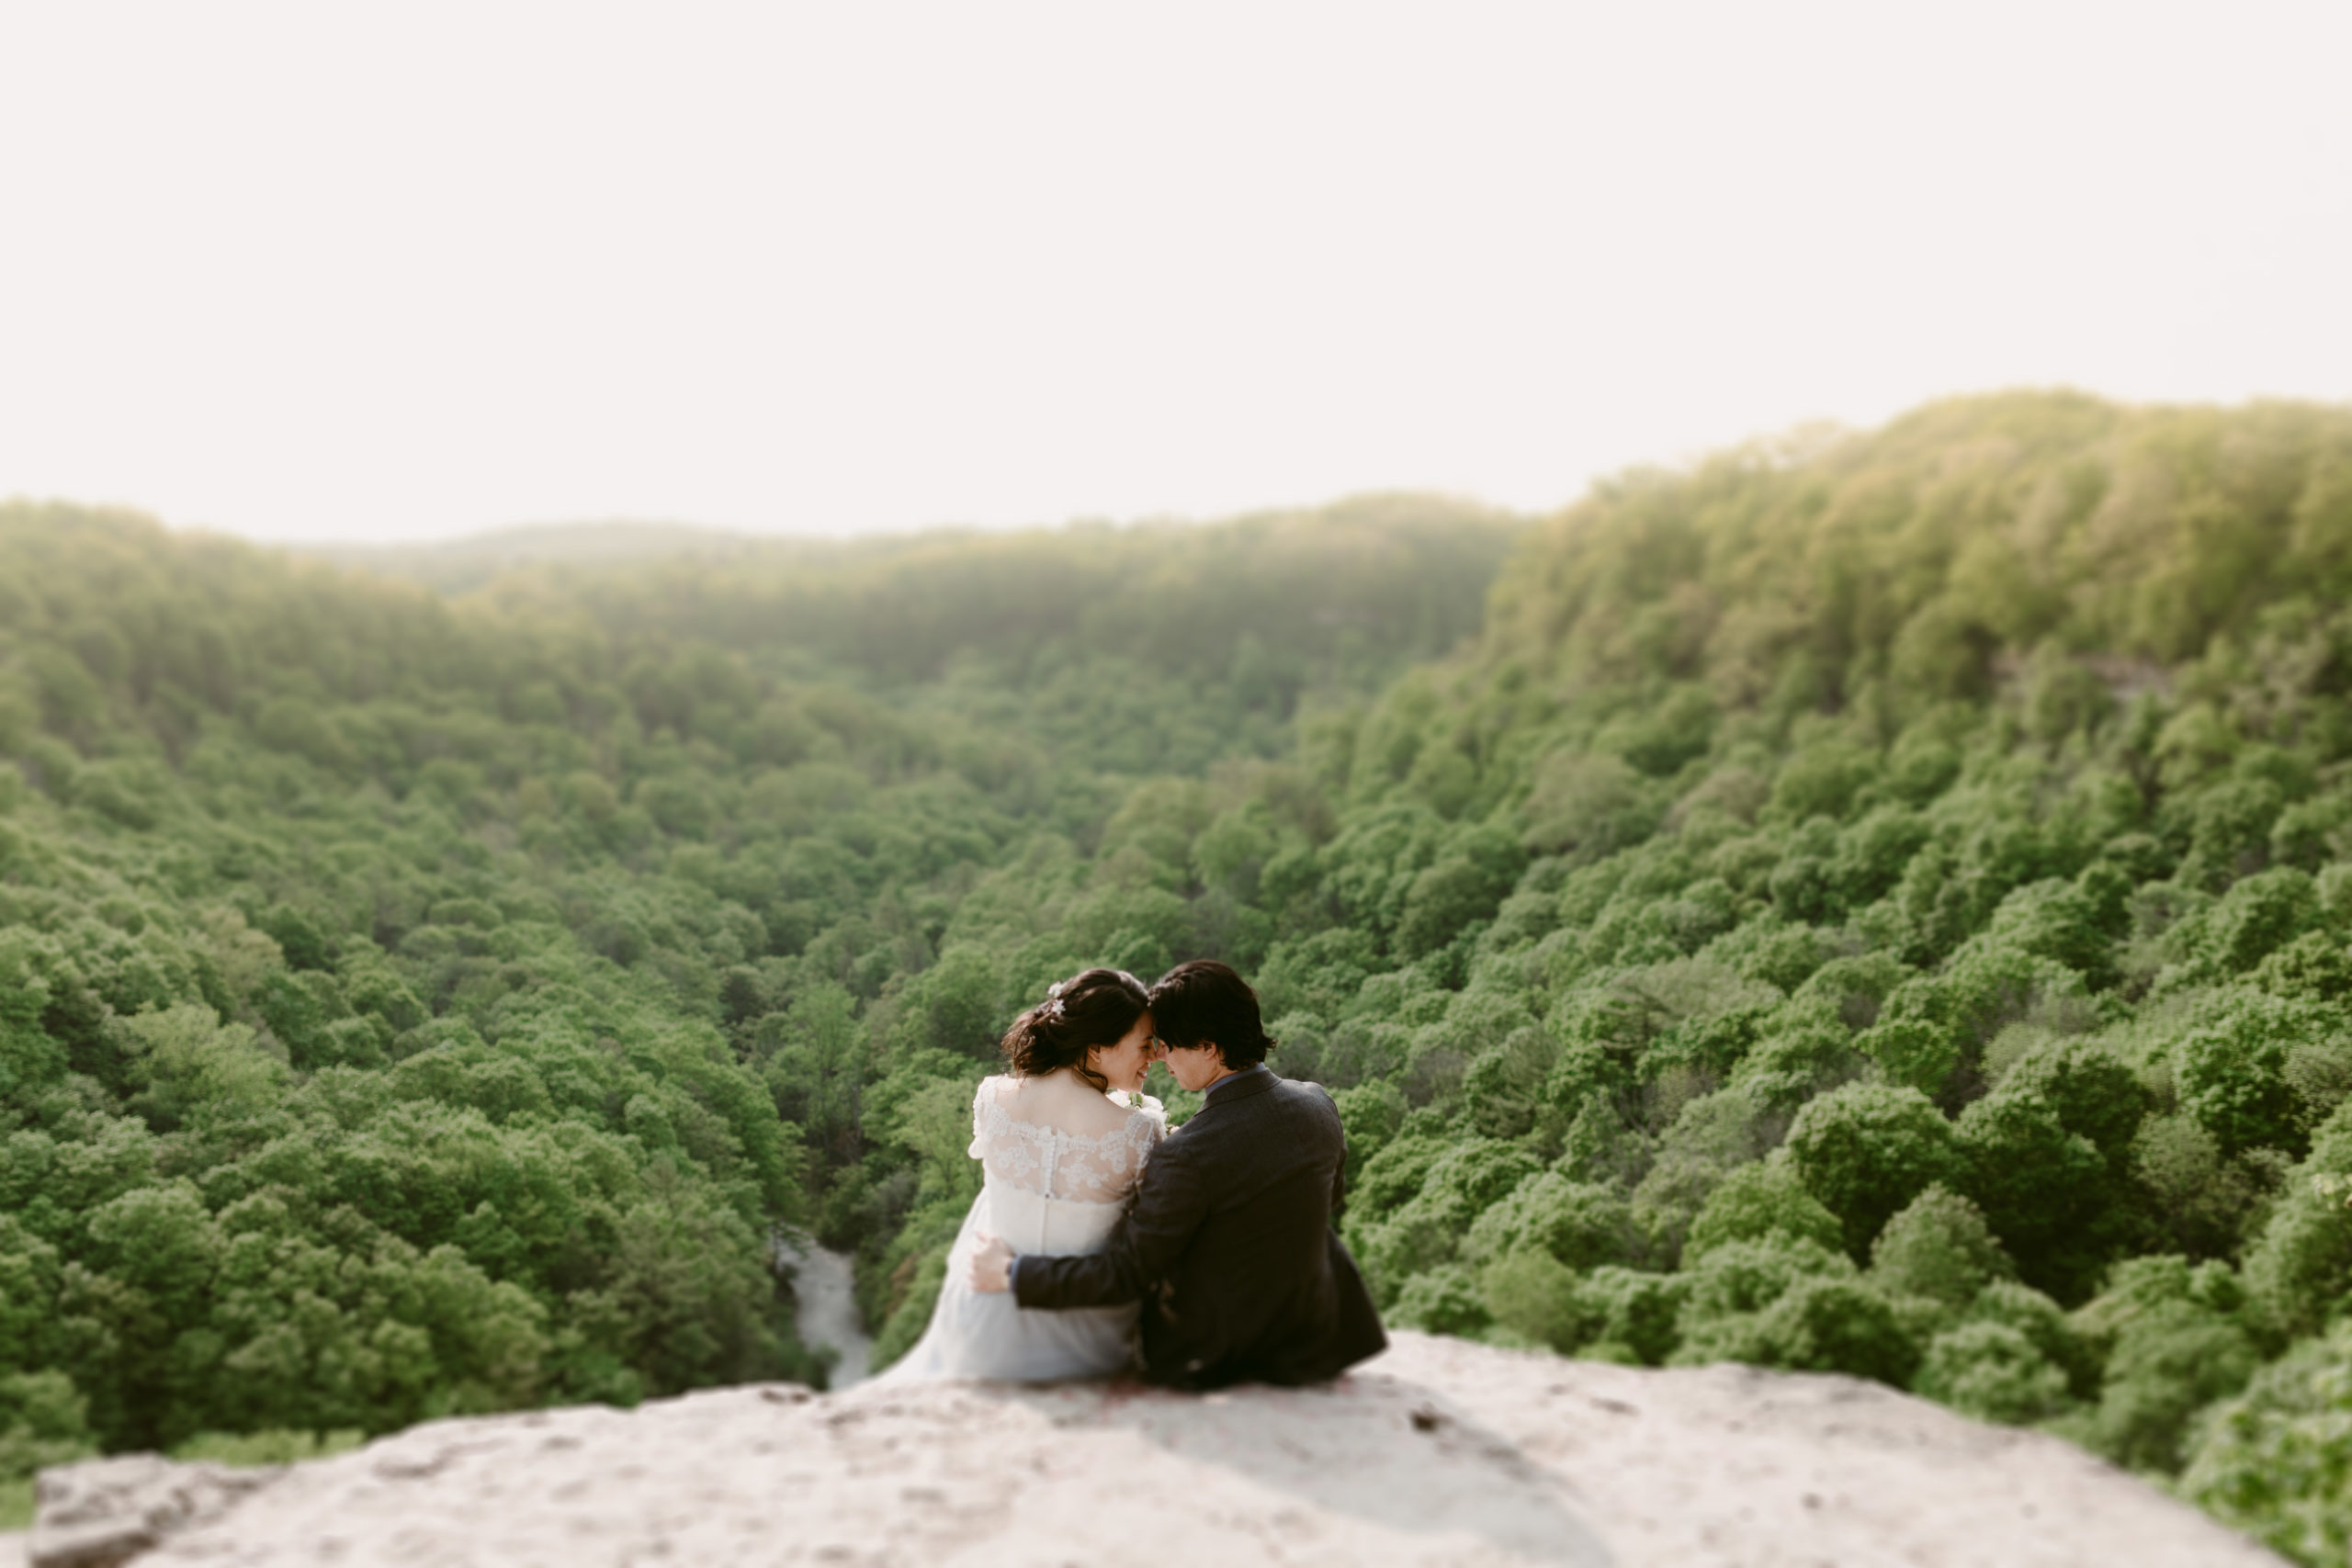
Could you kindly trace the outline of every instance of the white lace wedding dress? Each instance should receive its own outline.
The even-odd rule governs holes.
[[[945,1276],[927,1332],[909,1354],[881,1375],[884,1382],[967,1379],[1043,1381],[1118,1372],[1133,1364],[1137,1305],[1051,1311],[1021,1309],[1010,1292],[978,1293],[968,1283],[968,1264],[978,1235],[1001,1235],[1019,1254],[1072,1255],[1098,1251],[1125,1210],[1149,1154],[1167,1132],[1159,1102],[1147,1098],[1109,1132],[1088,1135],[1022,1118],[1015,1113],[1016,1078],[1000,1076],[984,1079],[976,1094],[971,1156],[983,1162],[984,1182],[950,1250]]]

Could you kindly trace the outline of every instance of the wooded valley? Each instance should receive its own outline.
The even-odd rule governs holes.
[[[820,1379],[767,1250],[780,1225],[854,1254],[879,1359],[917,1337],[978,1171],[965,1155],[972,1092],[1012,1016],[1076,968],[1223,957],[1259,986],[1282,1072],[1332,1089],[1351,1139],[1344,1233],[1393,1323],[1649,1365],[1727,1360],[1871,1376],[1991,1421],[2041,1425],[2165,1483],[2301,1562],[2341,1562],[2352,1535],[2352,410],[2128,408],[2063,393],[1931,404],[1873,433],[1808,435],[1608,480],[1558,516],[1528,522],[1433,498],[1385,497],[1213,524],[796,544],[586,532],[500,558],[459,550],[322,563],[71,506],[0,506],[0,1479],[21,1513],[32,1468],[94,1450],[301,1454],[442,1414],[653,1395],[754,1377]]]

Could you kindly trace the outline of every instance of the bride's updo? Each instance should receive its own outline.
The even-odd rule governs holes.
[[[1042,1077],[1067,1066],[1098,1091],[1109,1089],[1107,1079],[1086,1065],[1089,1049],[1108,1048],[1123,1038],[1148,1009],[1148,991],[1137,978],[1127,972],[1097,967],[1052,986],[1045,1000],[1019,1016],[1002,1041],[1002,1052],[1013,1073],[1025,1077]]]

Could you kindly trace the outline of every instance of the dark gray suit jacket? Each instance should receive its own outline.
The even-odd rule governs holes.
[[[1132,1206],[1099,1253],[1070,1257],[1025,1256],[1015,1261],[1012,1291],[1023,1307],[1057,1309],[1140,1301],[1145,1377],[1153,1383],[1207,1389],[1247,1381],[1295,1384],[1326,1380],[1385,1348],[1386,1339],[1353,1261],[1330,1226],[1345,1150],[1337,1109],[1320,1085],[1288,1082],[1260,1064],[1211,1088],[1202,1109],[1159,1145],[1148,1164]]]

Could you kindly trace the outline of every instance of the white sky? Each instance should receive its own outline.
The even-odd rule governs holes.
[[[0,492],[135,504],[170,520],[271,537],[425,538],[529,521],[639,516],[772,531],[1226,512],[1387,487],[1437,487],[1528,508],[1564,502],[1599,471],[1690,454],[1816,416],[1865,423],[1945,392],[2061,382],[2132,399],[2352,398],[2352,4],[1634,4],[1521,6],[1243,3],[687,6],[0,2]]]

